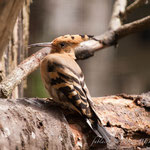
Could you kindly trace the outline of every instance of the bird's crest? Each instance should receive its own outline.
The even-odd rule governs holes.
[[[75,59],[74,48],[79,44],[84,41],[86,41],[92,39],[93,36],[85,35],[66,35],[58,37],[57,38],[53,40],[51,44],[52,48],[51,54],[52,53],[65,53],[69,55]]]
[[[70,34],[58,37],[52,41],[53,46],[54,45],[58,45],[58,44],[63,42],[73,44],[78,44],[84,41],[86,41],[93,38],[95,36],[87,35],[77,35],[79,34],[75,35],[68,35]]]

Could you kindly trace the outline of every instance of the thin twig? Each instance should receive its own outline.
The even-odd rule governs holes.
[[[127,4],[127,0],[116,0],[113,7],[112,17],[111,18],[109,28],[111,30],[115,30],[119,28],[122,24],[122,20],[121,16],[123,16],[120,14],[124,14],[126,9]]]
[[[94,38],[98,39],[96,40],[91,40],[84,42],[82,42],[79,46],[75,48],[75,52],[77,59],[84,59],[93,56],[95,52],[109,46],[115,45],[117,41],[126,36],[136,32],[139,32],[145,29],[150,27],[150,16],[148,16],[146,17],[128,24],[123,25],[117,29],[115,30],[108,31],[103,34]],[[40,61],[48,54],[49,54],[51,49],[49,48],[45,48],[41,49],[37,52],[25,60],[14,70],[13,70],[11,74],[9,75],[1,82],[0,87],[0,96],[1,98],[5,98],[9,96],[14,88],[16,86],[40,65]]]
[[[118,40],[119,39],[133,33],[139,32],[144,30],[145,29],[149,29],[150,27],[150,15],[148,16],[138,20],[131,23],[126,24],[122,26],[117,30],[115,31],[117,36],[118,36]]]
[[[143,5],[148,3],[150,1],[148,0],[136,0],[136,1],[129,5],[126,10],[126,14],[128,14],[132,12],[139,7]]]

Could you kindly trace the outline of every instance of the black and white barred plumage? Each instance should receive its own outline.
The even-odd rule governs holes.
[[[85,120],[98,137],[102,137],[104,138],[106,142],[110,142],[110,138],[111,138],[110,134],[106,131],[101,122],[99,118],[96,114],[92,106],[91,101],[91,97],[88,90],[84,80],[84,76],[79,66],[76,62],[75,60],[74,47],[76,47],[80,42],[88,40],[90,37],[86,35],[66,35],[56,38],[52,43],[52,49],[51,54],[50,54],[44,58],[41,64],[41,74],[45,87],[54,100],[59,101],[65,104],[70,106],[73,110],[77,111]]]

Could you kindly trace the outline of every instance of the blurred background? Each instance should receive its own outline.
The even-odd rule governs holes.
[[[78,62],[84,73],[86,82],[90,92],[92,96],[101,96],[117,94],[121,93],[134,94],[139,94],[145,92],[150,91],[150,29],[143,32],[129,36],[119,41],[118,48],[110,47],[96,53],[95,52],[95,56],[85,60],[78,61]],[[43,0],[33,0],[33,3],[31,4],[30,17],[30,37],[29,44],[34,43],[51,41],[55,38],[61,35],[68,34],[78,34],[99,35],[106,31],[108,28],[112,10],[113,4],[113,0]],[[29,76],[28,81],[28,87],[25,91],[25,97],[48,97],[41,80],[40,73],[39,69]],[[141,18],[150,14],[150,4],[147,4],[137,10],[129,15],[127,22],[133,21],[133,20]],[[29,55],[30,55],[39,49],[29,49]]]

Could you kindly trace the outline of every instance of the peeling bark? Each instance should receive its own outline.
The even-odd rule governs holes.
[[[44,101],[34,99],[26,100],[28,99],[22,100],[24,99],[12,100],[8,100],[8,101],[4,99],[0,101],[0,115],[1,113],[0,120],[0,149],[3,150],[12,150],[16,149],[21,150],[19,149],[30,150],[47,149],[51,150],[68,149],[74,149],[74,144],[73,137],[70,130],[66,120],[64,116],[61,112],[60,108],[48,104]]]
[[[91,149],[103,149],[108,148],[103,145],[99,144],[91,145],[95,137],[94,133],[91,130],[84,121],[84,120],[81,116],[66,108],[50,100],[50,101],[43,99],[32,98],[28,99],[22,98],[23,99],[11,100],[1,99],[0,102],[0,144],[0,148],[3,149],[42,149],[56,150],[63,149],[80,149],[84,150]],[[97,98],[93,98],[93,102],[95,109],[103,124],[109,133],[117,138],[119,142],[116,148],[121,149],[125,148],[129,149],[146,148],[150,147],[149,143],[150,141],[150,94],[146,93],[138,96],[134,95],[127,95],[123,94],[114,96],[110,96]]]
[[[1,0],[0,3],[0,20],[1,24],[0,33],[0,60],[2,56],[5,48],[8,42],[13,30],[14,26],[15,23],[20,10],[21,10],[22,7],[25,0]]]
[[[29,8],[30,0],[19,0],[21,1],[15,0],[17,1],[11,0],[2,1],[4,0],[0,1],[0,18],[1,22],[0,23],[1,27],[0,32],[0,59],[0,82],[13,71],[15,67],[24,60],[27,55],[27,49],[29,33],[28,28],[29,30]],[[22,82],[22,83],[14,88],[13,87],[12,97],[15,98],[22,97],[23,95],[23,89],[25,85],[25,82]]]

